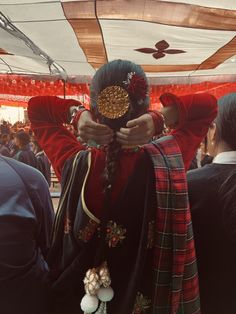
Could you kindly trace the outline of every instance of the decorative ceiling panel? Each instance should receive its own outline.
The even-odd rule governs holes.
[[[64,78],[68,76],[88,77],[88,82],[97,68],[108,61],[119,58],[128,59],[141,65],[150,77],[179,77],[205,75],[224,75],[236,73],[236,0],[217,0],[213,1],[199,0],[164,1],[160,0],[76,0],[72,1],[28,0],[0,0],[0,73],[20,73],[57,74]]]

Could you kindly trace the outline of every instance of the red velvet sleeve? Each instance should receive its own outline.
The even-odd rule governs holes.
[[[164,121],[162,116],[158,111],[152,110],[148,110],[148,112],[152,117],[154,123],[155,129],[155,134],[156,136],[161,134],[163,131],[164,125]]]
[[[193,94],[178,97],[172,94],[163,94],[161,97],[161,101],[164,106],[177,105],[179,112],[179,122],[177,126],[171,133],[177,141],[179,146],[182,153],[183,159],[185,165],[185,169],[188,170],[191,162],[194,157],[199,146],[201,142],[206,135],[209,127],[212,121],[216,118],[217,112],[217,102],[216,98],[212,95],[205,93]]]
[[[68,118],[69,108],[72,106],[77,106],[82,104],[74,100],[63,99],[53,96],[39,96],[31,98],[28,104],[28,114],[32,129],[39,143],[47,155],[59,179],[61,178],[62,169],[66,160],[76,154],[79,150],[83,150],[86,148],[81,144],[79,143],[75,136],[68,131],[63,124],[68,122]]]

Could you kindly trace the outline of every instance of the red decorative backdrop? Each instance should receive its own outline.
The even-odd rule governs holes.
[[[166,92],[169,92],[178,95],[182,95],[186,94],[195,93],[207,92],[215,96],[217,99],[228,93],[235,92],[236,92],[236,82],[217,83],[213,82],[201,82],[203,83],[193,84],[173,85],[151,86],[151,91],[150,95],[151,99],[151,106],[154,107],[159,107],[160,105],[159,99],[162,94]]]
[[[40,95],[53,95],[64,96],[64,83],[60,80],[56,81],[36,80],[28,77],[13,75],[0,75],[0,105],[6,105],[27,107],[27,102],[30,97]],[[160,95],[166,92],[173,93],[177,95],[181,95],[190,93],[209,92],[218,98],[230,92],[236,92],[236,82],[223,83],[205,82],[190,85],[152,85],[150,88],[151,108],[157,108],[160,106],[159,99]],[[76,97],[83,96],[84,101],[88,103],[89,101],[89,84],[81,84],[65,83],[65,92],[67,97]]]

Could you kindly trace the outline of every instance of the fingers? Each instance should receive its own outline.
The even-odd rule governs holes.
[[[139,126],[149,123],[152,118],[149,114],[143,114],[143,115],[135,119],[128,121],[126,125],[127,128],[132,128],[136,126]]]
[[[135,127],[129,128],[121,128],[119,132],[125,135],[130,136],[137,134],[138,134],[142,131],[141,128],[142,127],[136,126]]]
[[[95,141],[98,145],[104,145],[108,144],[112,141],[114,134],[114,133],[110,128],[105,125],[100,124],[95,122],[91,120],[86,120],[85,123],[80,124],[79,128],[78,129],[78,134],[81,139],[83,142],[87,142],[91,140]]]
[[[140,120],[138,117],[137,119],[131,120],[127,122],[126,127],[128,128],[132,128],[138,126],[140,124]]]
[[[137,119],[131,120],[126,124],[127,128],[121,128],[117,133],[116,131],[117,140],[120,144],[125,145],[142,145],[148,143],[151,139],[153,135],[153,123],[152,118],[149,114],[145,114]]]
[[[83,142],[89,142],[87,141],[91,140],[95,141],[97,144],[101,145],[105,145],[108,144],[112,141],[113,137],[113,134],[94,134],[94,132],[87,132],[79,131],[78,134],[80,138],[81,138]]]
[[[83,117],[79,120],[78,130],[78,134],[82,142],[85,142],[92,141],[99,145],[104,145],[109,144],[112,140],[114,133],[108,126],[101,124],[98,123],[92,120],[93,119],[89,116],[84,115],[84,120]]]
[[[120,144],[125,145],[142,145],[147,143],[151,140],[153,133],[153,122],[152,118],[149,114],[145,114],[135,119],[128,121],[126,127],[120,129],[116,134],[117,140]],[[108,126],[101,124],[97,123],[92,120],[91,116],[87,116],[84,113],[84,120],[82,116],[79,122],[78,132],[80,137],[85,143],[91,140],[95,141],[98,145],[105,145],[110,143],[113,139],[114,133]]]
[[[93,132],[98,132],[100,134],[113,134],[113,132],[108,126],[94,122],[93,120],[86,120],[85,122],[80,124],[78,130],[81,131],[86,130],[84,131]]]
[[[79,137],[83,140],[81,141],[88,142],[90,140],[92,140],[96,142],[97,144],[102,145],[109,144],[112,140],[113,138],[114,137],[109,134],[107,135],[101,135],[97,134],[96,137],[93,133],[89,133],[79,132]]]
[[[131,134],[128,133],[128,134],[121,132],[116,132],[117,139],[123,140],[131,142],[138,141],[139,139],[142,140],[142,138],[146,138],[147,136],[146,134],[142,134],[141,137],[139,133]]]
[[[145,125],[141,126],[136,126],[132,128],[121,128],[119,132],[116,133],[123,138],[130,138],[130,139],[138,137],[145,137],[152,136],[153,132],[152,133],[152,129],[149,128]]]
[[[144,132],[142,135],[138,134],[132,135],[132,136],[125,134],[121,132],[116,132],[116,138],[119,143],[123,145],[142,145],[148,143],[151,139],[153,137],[148,134],[144,134]]]

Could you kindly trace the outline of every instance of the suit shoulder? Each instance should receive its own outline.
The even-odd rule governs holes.
[[[213,164],[208,164],[210,165],[205,165],[204,167],[188,171],[187,174],[187,179],[188,183],[191,183],[193,181],[197,182],[202,181],[206,182],[207,181],[213,176],[211,175],[215,173],[215,169]]]
[[[28,165],[18,161],[14,159],[5,157],[4,159],[11,168],[22,178],[25,184],[29,185],[32,183],[37,182],[40,184],[44,184],[45,182],[45,180],[42,174],[36,169]]]

